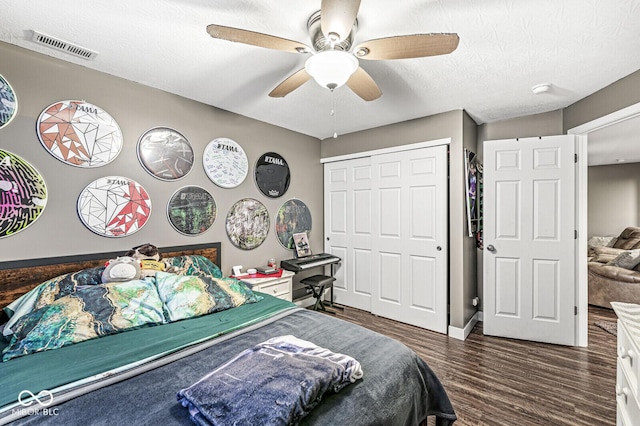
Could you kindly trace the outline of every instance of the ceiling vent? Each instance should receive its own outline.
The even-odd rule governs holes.
[[[33,32],[32,41],[38,44],[40,44],[84,59],[91,60],[97,56],[98,52],[94,51],[66,41],[44,34],[34,30]]]

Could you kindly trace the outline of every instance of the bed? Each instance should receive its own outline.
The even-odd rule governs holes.
[[[0,363],[0,424],[175,424],[193,424],[189,411],[177,401],[175,393],[190,386],[212,370],[224,367],[226,362],[238,354],[276,336],[294,336],[339,354],[345,354],[360,362],[364,376],[336,392],[327,391],[299,422],[300,424],[401,425],[426,424],[428,416],[434,416],[436,425],[451,425],[457,417],[439,379],[424,361],[400,342],[331,316],[299,307],[287,301],[256,292],[247,302],[209,314],[183,318],[156,326],[143,326],[56,348],[17,356]],[[124,253],[110,253],[0,263],[0,307],[4,308],[12,301],[53,277],[98,268],[106,261]],[[163,258],[182,259],[206,258],[215,265],[220,265],[220,243],[160,248]],[[1,338],[0,351],[9,345]],[[0,322],[7,323],[8,315]]]

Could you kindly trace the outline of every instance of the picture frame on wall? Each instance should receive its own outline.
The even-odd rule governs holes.
[[[184,235],[197,236],[209,230],[216,220],[217,212],[217,207],[214,197],[205,188],[198,186],[192,185],[181,188],[174,193],[167,204],[167,216],[170,223],[175,230]]]
[[[9,124],[16,115],[18,106],[18,101],[14,90],[7,80],[0,74],[0,129]]]
[[[290,169],[285,159],[280,154],[273,152],[267,152],[259,157],[255,166],[255,181],[258,188],[266,197],[273,198],[281,197],[288,189],[290,182]]]
[[[137,148],[138,159],[143,167],[149,174],[161,180],[168,181],[172,181],[181,179],[187,175],[192,169],[194,162],[194,152],[192,147],[187,138],[176,130],[168,127],[155,127],[142,134],[138,141]]]
[[[206,146],[203,155],[203,164],[206,174],[213,183],[222,188],[228,189],[237,187],[244,181],[248,173],[249,166],[247,155],[241,146],[234,140],[222,137],[213,140]]]
[[[96,105],[80,100],[65,100],[51,104],[42,111],[37,120],[36,128],[38,138],[43,146],[52,156],[66,164],[81,168],[91,168],[100,167],[110,163],[117,158],[123,148],[123,134],[116,120],[108,113]]]
[[[8,151],[0,149],[0,238],[8,237],[26,229],[36,221],[42,214],[46,206],[48,190],[43,177],[33,165],[21,157]]]
[[[277,212],[275,222],[275,229],[278,240],[285,249],[293,250],[295,246],[293,235],[299,233],[310,232],[312,228],[312,219],[310,210],[304,202],[298,199],[290,199],[283,203]]]

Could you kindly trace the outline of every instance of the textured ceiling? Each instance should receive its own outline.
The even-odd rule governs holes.
[[[343,134],[457,109],[465,109],[479,124],[563,108],[640,68],[640,0],[401,0],[362,0],[355,43],[370,39],[402,34],[451,32],[460,35],[459,47],[450,55],[425,58],[381,61],[361,61],[361,65],[374,79],[384,94],[378,100],[366,103],[344,86],[335,91],[336,121],[331,115],[331,93],[311,80],[284,98],[268,98],[268,93],[286,77],[303,66],[306,56],[212,39],[204,28],[213,23],[266,33],[310,44],[306,28],[307,18],[320,7],[320,0],[280,0],[271,2],[252,0],[115,0],[98,2],[74,0],[43,1],[25,0],[0,0],[0,40],[19,46],[321,139],[331,136],[336,131]],[[81,59],[31,42],[32,29],[99,52],[94,60]],[[542,83],[551,83],[551,91],[534,96],[530,87]]]

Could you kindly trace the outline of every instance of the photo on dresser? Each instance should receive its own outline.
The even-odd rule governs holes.
[[[293,240],[294,240],[297,257],[303,257],[311,255],[311,250],[309,244],[307,233],[303,232],[304,233],[297,233],[293,235]]]

